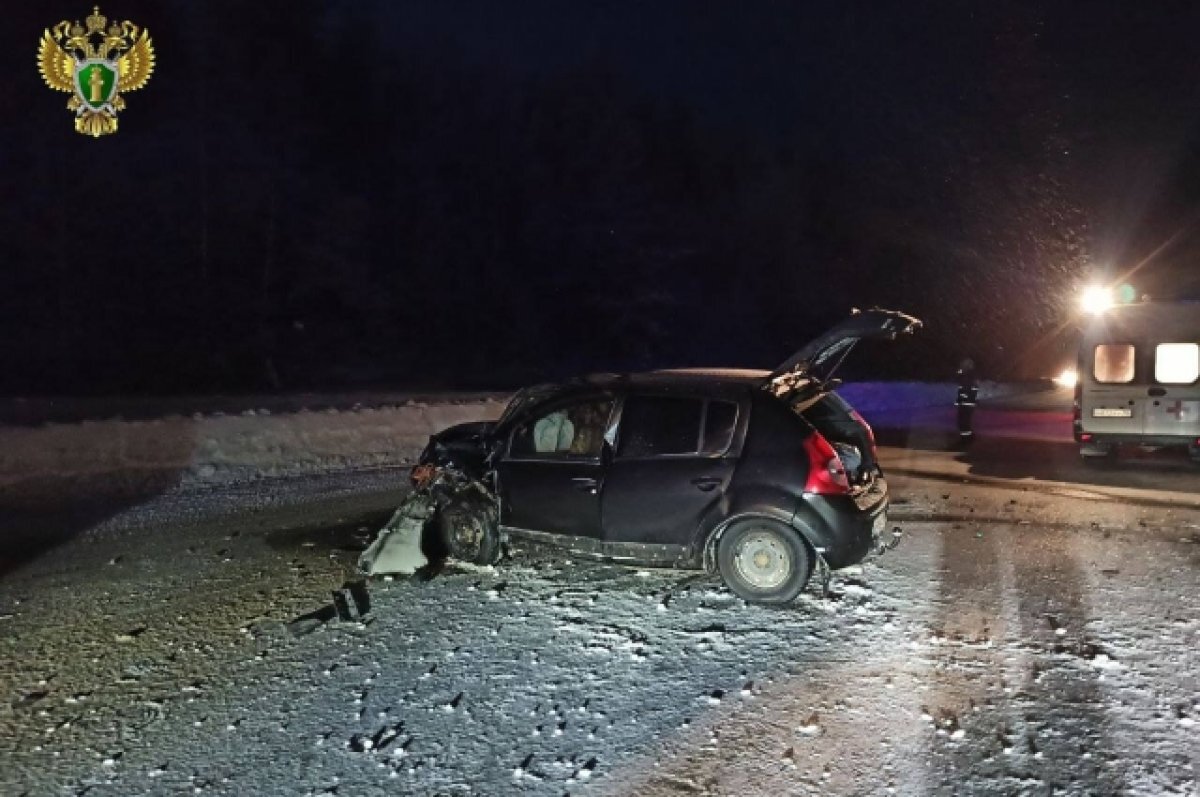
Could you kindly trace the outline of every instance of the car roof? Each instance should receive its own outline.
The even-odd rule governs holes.
[[[524,394],[526,403],[510,415],[507,409],[498,426],[504,427],[539,407],[565,399],[603,392],[626,394],[634,392],[675,393],[733,400],[753,393],[770,375],[769,370],[709,369],[680,369],[618,374],[614,373],[591,374],[557,383],[546,383],[527,387],[517,394],[516,403]]]
[[[769,375],[769,371],[761,370],[722,368],[699,368],[662,370],[622,374],[596,374],[580,378],[566,384],[624,392],[645,390],[659,392],[702,392],[708,394],[738,394],[761,385]]]

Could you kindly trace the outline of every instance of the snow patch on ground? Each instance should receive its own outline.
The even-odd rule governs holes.
[[[157,793],[282,793],[407,794],[625,795],[837,793],[852,794],[1194,794],[1196,700],[1188,673],[1195,637],[1194,598],[1178,607],[1176,628],[1148,627],[1137,612],[1102,613],[1132,586],[1078,572],[1078,534],[1055,535],[1056,556],[1036,565],[1005,558],[1025,532],[1010,526],[1005,540],[981,540],[943,525],[922,525],[906,547],[848,578],[837,576],[828,598],[811,591],[790,607],[747,606],[707,575],[570,561],[533,548],[492,569],[450,567],[433,581],[376,581],[370,623],[330,623],[295,639],[273,621],[256,621],[197,685],[154,693],[136,720],[149,730],[99,748],[94,766],[63,747],[59,729],[17,752],[22,769],[0,775],[0,785],[40,785],[33,764],[56,756],[57,774],[97,795]],[[1164,597],[1160,588],[1140,583],[1142,611]],[[41,721],[49,729],[80,712],[66,705]],[[89,687],[88,705],[103,708],[103,687]],[[136,648],[154,629],[119,647]]]

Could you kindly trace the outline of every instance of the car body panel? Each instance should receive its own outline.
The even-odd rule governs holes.
[[[599,539],[601,535],[600,514],[600,491],[604,475],[603,465],[598,461],[566,461],[500,460],[497,469],[497,480],[501,498],[501,523],[530,530],[562,533]]]
[[[615,460],[608,468],[603,489],[602,508],[603,538],[609,542],[679,543],[686,540],[712,507],[719,504],[729,487],[737,464],[734,458],[685,457],[687,458]]]
[[[508,539],[517,538],[568,549],[574,554],[630,564],[653,567],[695,567],[691,560],[689,550],[684,545],[608,541],[591,537],[539,531],[501,524],[501,531]]]
[[[877,545],[887,523],[888,491],[886,481],[878,479],[870,490],[857,496],[803,496],[792,525],[803,530],[830,567],[837,569],[859,562]]]

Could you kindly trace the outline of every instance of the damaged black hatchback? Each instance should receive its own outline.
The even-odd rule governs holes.
[[[833,391],[832,372],[858,340],[912,332],[921,322],[903,313],[877,309],[857,313],[802,349],[775,371],[692,370],[599,376],[521,390],[497,422],[464,424],[434,435],[413,472],[418,489],[439,485],[442,496],[433,520],[451,556],[482,564],[496,561],[506,538],[524,538],[564,546],[574,553],[641,565],[704,568],[717,571],[732,591],[750,601],[781,603],[795,599],[821,564],[836,569],[860,562],[879,542],[887,521],[888,493],[869,425]]]

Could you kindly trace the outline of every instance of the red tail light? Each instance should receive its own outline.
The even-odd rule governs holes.
[[[850,490],[849,482],[844,465],[831,445],[821,434],[815,432],[804,440],[803,446],[809,461],[809,472],[804,489],[806,493],[825,495],[849,494]]]
[[[875,435],[872,428],[858,412],[859,411],[851,409],[850,416],[865,429],[870,446],[873,461],[878,462],[878,453]]]

